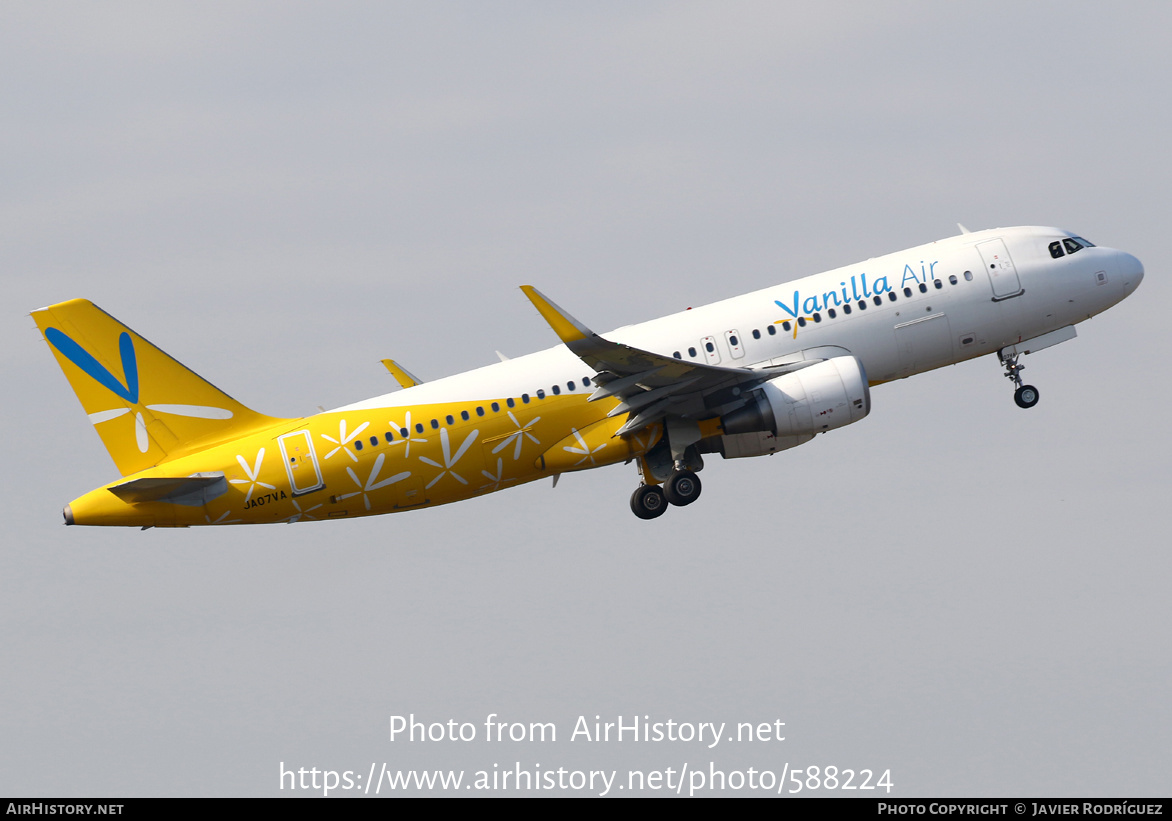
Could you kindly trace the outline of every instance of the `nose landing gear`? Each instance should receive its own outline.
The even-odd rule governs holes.
[[[1015,386],[1014,401],[1020,408],[1027,409],[1036,405],[1039,399],[1039,392],[1037,388],[1031,385],[1023,385],[1021,373],[1026,368],[1018,363],[1019,355],[1007,355],[1003,352],[999,352],[999,358],[1006,369],[1005,376],[1013,381]]]

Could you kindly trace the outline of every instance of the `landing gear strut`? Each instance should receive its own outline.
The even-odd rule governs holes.
[[[1036,405],[1039,399],[1039,392],[1037,388],[1031,385],[1023,385],[1021,373],[1026,368],[1018,363],[1019,355],[1007,355],[999,352],[999,358],[1006,369],[1005,376],[1013,381],[1016,389],[1014,395],[1015,404],[1024,409],[1028,409]]]

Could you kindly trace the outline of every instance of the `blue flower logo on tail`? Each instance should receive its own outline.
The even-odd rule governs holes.
[[[139,395],[139,383],[136,356],[132,339],[128,333],[122,332],[119,338],[119,347],[125,380],[125,385],[113,375],[88,352],[66,334],[55,328],[47,328],[45,334],[50,343],[67,358],[97,382],[132,404],[137,404]]]

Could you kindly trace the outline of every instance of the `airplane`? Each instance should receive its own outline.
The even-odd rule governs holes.
[[[304,418],[269,418],[239,403],[88,301],[76,299],[33,311],[32,316],[122,476],[70,502],[63,510],[65,524],[159,527],[322,521],[432,507],[575,471],[633,461],[640,479],[629,504],[636,517],[648,520],[697,501],[705,455],[728,459],[772,455],[868,416],[873,386],[989,354],[997,354],[1022,409],[1036,405],[1040,391],[1022,380],[1020,357],[1075,338],[1075,326],[1132,294],[1145,274],[1139,259],[1054,227],[1017,227],[971,232],[959,225],[962,234],[599,335],[528,284],[521,289],[561,341],[557,347],[433,381],[421,381],[393,360],[382,361],[403,389]]]

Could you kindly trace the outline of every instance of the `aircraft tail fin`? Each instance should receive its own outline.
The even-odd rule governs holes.
[[[121,473],[127,475],[282,421],[262,415],[242,405],[87,300],[76,299],[33,311],[32,315],[84,409]]]

